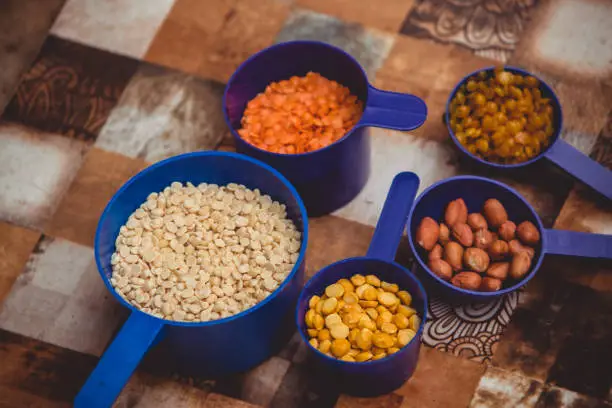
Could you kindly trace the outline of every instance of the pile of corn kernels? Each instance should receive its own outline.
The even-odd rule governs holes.
[[[231,183],[225,186],[203,183],[197,186],[175,182],[158,193],[152,193],[120,229],[116,242],[116,250],[111,259],[113,271],[111,281],[114,288],[123,298],[142,311],[167,320],[195,322],[215,320],[237,314],[259,303],[274,291],[287,278],[298,258],[301,245],[301,234],[287,216],[285,206],[264,195],[257,189],[251,190],[241,185]]]
[[[411,307],[412,297],[407,291],[400,290],[397,284],[382,281],[376,276],[355,274],[350,279],[341,279],[336,283],[327,286],[322,296],[313,295],[309,301],[309,309],[306,313],[305,320],[310,345],[328,356],[349,362],[362,362],[381,359],[397,352],[412,340],[419,328],[421,320],[415,309]]]

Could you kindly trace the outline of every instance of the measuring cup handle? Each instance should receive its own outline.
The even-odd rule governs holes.
[[[578,179],[602,194],[609,199],[612,199],[612,172],[587,156],[560,138],[544,155],[554,163],[565,170]]]
[[[366,105],[362,116],[359,122],[358,126],[369,126],[393,129],[406,131],[415,129],[421,126],[425,121],[427,117],[427,109],[426,105],[422,99],[414,95],[380,90],[370,85],[368,88],[368,95]]]
[[[130,316],[104,354],[75,398],[74,407],[83,408],[111,407],[117,397],[150,347],[164,327],[163,321],[141,312],[135,311]]]
[[[545,235],[546,245],[545,252],[550,254],[565,255],[592,258],[612,259],[612,235],[586,233],[563,230],[544,230]]]
[[[411,172],[403,172],[396,175],[393,181],[386,199],[372,239],[369,248],[367,252],[367,256],[386,260],[393,260],[395,256],[401,237],[407,222],[407,218],[411,208],[419,186],[419,179],[417,175]]]

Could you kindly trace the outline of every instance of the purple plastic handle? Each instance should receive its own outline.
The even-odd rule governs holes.
[[[550,230],[544,230],[546,244],[546,248],[544,248],[544,252],[551,254],[575,256],[580,257],[608,259],[612,259],[612,235],[586,233],[563,230]]]
[[[612,172],[587,156],[563,140],[559,138],[543,156],[547,158],[560,167],[564,169],[569,173],[602,194],[609,199],[612,199]]]
[[[423,100],[414,95],[380,90],[369,85],[366,106],[363,114],[357,126],[366,126],[387,128],[406,131],[415,129],[421,126],[425,121],[427,117],[427,108]]]
[[[395,176],[386,199],[366,256],[385,260],[392,261],[395,257],[399,243],[407,222],[409,213],[415,198],[419,185],[419,179],[417,175],[411,172],[402,172]]]

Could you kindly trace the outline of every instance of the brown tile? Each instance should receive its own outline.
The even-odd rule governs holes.
[[[441,141],[448,138],[448,133],[445,126],[442,122],[442,117],[450,91],[464,76],[480,68],[494,65],[495,61],[489,59],[478,57],[466,50],[454,45],[442,45],[429,40],[398,36],[387,58],[377,74],[375,85],[380,88],[397,92],[412,93],[424,99],[428,107],[428,118],[424,125],[412,133],[424,136],[430,139]]]
[[[198,1],[190,0],[177,0],[152,42],[145,56],[145,60],[223,82],[227,81],[239,64],[252,54],[272,44],[274,37],[281,27],[289,11],[288,6],[279,1],[271,0],[258,1],[250,0],[225,0],[221,2],[213,0]]]
[[[22,271],[31,253],[40,237],[40,233],[9,224],[0,222],[0,305],[2,304],[6,296],[10,291],[17,277]]]
[[[211,393],[207,398],[203,406],[205,408],[251,408],[262,407],[259,405],[255,405],[228,397],[219,394]]]
[[[107,152],[93,147],[85,158],[84,162],[73,183],[60,204],[55,215],[45,229],[47,233],[53,236],[65,238],[84,245],[92,246],[98,219],[105,206],[117,189],[132,176],[147,166],[147,162],[137,159],[132,159],[116,153]]]
[[[311,219],[309,223],[309,239],[306,257],[307,261],[306,276],[310,277],[322,268],[334,262],[350,257],[361,256],[365,256],[374,230],[374,228],[359,223],[334,216],[326,216]]]
[[[320,375],[311,364],[292,364],[283,379],[277,392],[269,406],[271,408],[283,408],[287,407],[304,408],[314,408],[333,407],[338,398],[338,392],[333,383],[321,380]]]
[[[481,379],[468,408],[495,408],[502,407],[525,408],[535,408],[537,402],[542,392],[544,387],[542,383],[521,375],[492,367],[488,367],[485,374]]]
[[[409,10],[413,5],[414,0],[385,0],[374,2],[365,2],[356,7],[354,3],[350,0],[297,0],[296,5],[321,13],[328,14],[349,22],[355,22],[366,26],[388,31],[397,32]]]
[[[406,397],[401,408],[423,407],[421,408],[464,407],[468,404],[479,381],[485,370],[484,365],[453,356],[428,347],[422,347],[417,368],[413,376],[395,393]]]
[[[16,388],[1,386],[0,384],[0,408],[29,407],[61,408],[59,407],[67,408],[71,406],[71,404],[67,402],[59,402],[37,396],[27,392],[22,391]]]
[[[523,35],[523,28],[532,11],[535,1],[494,3],[480,2],[458,2],[450,0],[419,0],[411,10],[401,29],[401,34],[422,38],[432,38],[440,42],[449,43],[456,43],[474,51],[486,53],[503,61],[511,54],[519,40]]]
[[[6,108],[5,118],[50,132],[60,133],[68,136],[86,140],[94,140],[120,96],[122,91],[137,67],[137,61],[53,37],[49,37],[33,65],[22,77],[16,95]]]
[[[36,56],[42,45],[49,29],[65,0],[38,0],[25,2],[18,0],[8,0],[2,2],[2,12],[0,12],[0,59],[2,63],[2,69],[0,73],[0,114],[12,96],[19,82],[19,77],[29,66]]]
[[[368,398],[358,398],[345,395],[341,395],[336,403],[335,408],[398,408],[403,407],[402,402],[404,399],[402,396],[394,394],[388,394],[383,396]]]
[[[0,381],[0,387],[13,388],[40,398],[48,399],[57,402],[71,403],[80,388],[96,363],[96,358],[31,339],[2,330],[0,330]],[[22,406],[8,401],[10,407]]]
[[[598,398],[591,397],[550,385],[546,385],[543,390],[535,406],[537,408],[547,408],[551,407],[560,408],[608,408],[612,407],[612,402],[608,402]]]

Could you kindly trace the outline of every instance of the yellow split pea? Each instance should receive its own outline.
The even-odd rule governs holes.
[[[400,290],[398,284],[381,281],[377,276],[356,274],[348,279],[342,279],[326,287],[322,296],[313,295],[309,301],[309,309],[306,313],[305,320],[310,345],[325,354],[350,362],[362,362],[380,359],[397,352],[409,343],[416,334],[422,322],[415,309],[411,307],[412,297],[407,291]]]

